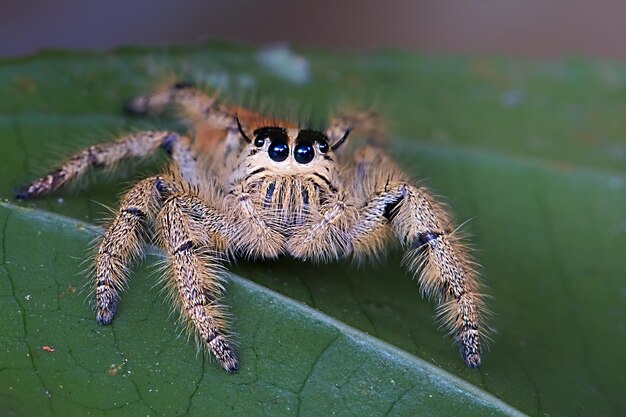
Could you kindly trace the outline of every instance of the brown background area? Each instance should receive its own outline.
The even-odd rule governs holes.
[[[425,52],[483,55],[513,55],[529,57],[546,57],[580,55],[621,59],[626,57],[626,1],[612,0],[589,1],[581,0],[509,0],[343,1],[324,0],[303,2],[276,0],[262,1],[240,0],[125,1],[59,0],[3,0],[0,5],[0,56],[30,54],[42,48],[55,47],[88,49],[113,47],[126,44],[153,45],[190,43],[208,39],[219,39],[257,44],[284,41],[296,44],[337,50],[393,47]]]

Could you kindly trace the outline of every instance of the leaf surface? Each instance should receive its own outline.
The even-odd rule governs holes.
[[[86,189],[62,192],[36,203],[2,205],[3,266],[0,270],[0,341],[0,409],[8,415],[195,415],[210,413],[230,415],[515,415],[515,408],[528,415],[622,415],[626,410],[623,353],[626,349],[623,249],[626,245],[624,178],[624,80],[622,64],[572,60],[565,62],[521,62],[512,60],[422,57],[392,52],[345,57],[309,52],[304,54],[312,70],[309,82],[294,84],[262,66],[254,50],[213,44],[200,48],[161,50],[124,49],[109,53],[77,54],[56,51],[0,63],[0,196],[10,198],[15,187],[52,167],[58,159],[87,144],[103,141],[129,129],[168,124],[162,120],[127,119],[120,113],[120,104],[170,71],[218,87],[231,97],[258,95],[277,107],[304,102],[318,116],[340,101],[375,103],[394,128],[390,150],[405,168],[444,196],[459,220],[472,219],[463,229],[471,234],[492,300],[494,339],[479,371],[465,369],[454,346],[432,320],[433,305],[420,298],[418,285],[403,272],[398,251],[379,265],[338,264],[318,266],[289,261],[237,265],[228,288],[242,357],[242,371],[229,376],[196,353],[194,344],[182,337],[151,271],[138,268],[112,326],[98,327],[89,306],[83,260],[88,258],[87,245],[97,231],[87,224],[100,220],[130,180],[154,171],[157,161],[131,168],[111,179],[99,175]],[[158,260],[150,256],[144,267]],[[44,211],[79,219],[74,221]]]

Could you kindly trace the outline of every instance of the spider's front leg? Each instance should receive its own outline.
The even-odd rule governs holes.
[[[421,272],[419,280],[423,292],[436,298],[439,303],[439,312],[444,322],[451,330],[460,346],[461,354],[468,367],[478,367],[481,362],[481,344],[484,330],[481,317],[484,307],[477,275],[473,268],[467,249],[454,234],[450,218],[440,204],[436,202],[425,188],[417,187],[406,180],[406,176],[381,153],[371,148],[367,148],[356,155],[355,180],[361,185],[354,188],[367,195],[357,223],[351,233],[353,250],[356,257],[365,256],[383,249],[385,232],[388,225],[407,251],[404,260],[409,270],[414,273]]]
[[[84,176],[90,168],[96,168],[111,169],[124,160],[135,158],[145,158],[156,152],[160,147],[171,153],[174,148],[189,148],[189,139],[174,132],[166,131],[144,131],[128,135],[111,142],[93,145],[78,152],[62,163],[53,171],[48,174],[33,181],[17,193],[17,199],[32,199],[42,197]],[[174,158],[188,158],[185,153],[177,152]]]
[[[138,183],[124,195],[121,201],[119,212],[107,230],[99,246],[95,259],[96,297],[96,319],[101,324],[109,324],[112,320],[115,313],[120,292],[126,284],[128,277],[128,265],[141,254],[144,243],[143,229],[145,221],[153,218],[155,213],[160,206],[160,191],[164,186],[164,180],[160,177],[151,177]]]
[[[170,197],[165,203],[159,215],[159,234],[169,259],[171,274],[174,280],[175,290],[183,315],[202,344],[215,356],[226,371],[233,372],[238,369],[238,361],[225,333],[226,323],[224,308],[218,301],[223,288],[220,281],[228,238],[228,228],[220,213],[208,206],[196,196],[188,194],[181,194]]]
[[[156,214],[161,207],[164,197],[174,192],[176,188],[170,178],[166,179],[160,176],[155,176],[141,181],[128,191],[121,200],[119,212],[108,228],[99,246],[95,261],[96,293],[96,319],[101,324],[109,324],[112,320],[115,313],[120,292],[127,282],[129,265],[136,258],[141,254],[145,242],[143,230],[146,222],[153,223]],[[198,176],[198,170],[193,157],[193,153],[186,141],[178,140],[178,136],[169,135],[171,142],[166,144],[166,149],[172,156],[174,170],[179,172],[181,177],[189,184],[194,184]],[[115,146],[126,146],[129,144],[119,144]]]

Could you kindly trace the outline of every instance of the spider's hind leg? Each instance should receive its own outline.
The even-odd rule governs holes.
[[[125,104],[124,109],[127,113],[132,114],[141,115],[150,113],[159,114],[172,105],[179,107],[187,118],[194,120],[205,118],[212,113],[216,104],[216,98],[208,95],[187,82],[175,82],[164,86],[146,94],[140,95],[135,97]]]
[[[347,137],[346,132],[353,132],[350,136],[357,136],[364,140],[370,145],[383,146],[387,137],[386,126],[378,113],[373,110],[359,110],[345,109],[336,114],[331,119],[326,133],[334,147],[338,147],[343,141]],[[340,156],[347,154],[345,146],[335,151]]]

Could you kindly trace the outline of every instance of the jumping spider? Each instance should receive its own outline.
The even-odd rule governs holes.
[[[224,308],[219,302],[223,288],[220,279],[224,263],[233,258],[265,259],[287,254],[301,260],[328,262],[346,258],[360,259],[384,254],[394,235],[406,250],[404,261],[410,273],[418,273],[422,292],[437,299],[439,314],[459,344],[462,357],[470,368],[481,364],[481,341],[484,332],[481,317],[483,306],[477,275],[465,247],[454,233],[450,217],[425,188],[416,186],[390,159],[381,147],[367,145],[348,152],[345,144],[351,129],[373,138],[381,132],[369,113],[344,114],[332,119],[325,131],[301,128],[290,122],[271,119],[242,108],[219,104],[216,99],[185,83],[176,83],[130,101],[129,110],[135,113],[160,112],[172,104],[182,110],[185,119],[193,128],[190,137],[171,131],[144,131],[82,150],[67,160],[51,173],[32,182],[17,195],[24,200],[42,197],[83,176],[91,167],[110,168],[122,160],[147,157],[162,147],[172,158],[166,173],[141,180],[122,197],[120,209],[103,237],[95,257],[96,320],[104,326],[113,319],[120,293],[128,279],[128,266],[142,253],[147,229],[155,233],[157,243],[166,252],[169,263],[169,282],[188,325],[204,347],[214,355],[227,372],[238,370],[237,357],[227,336]]]

